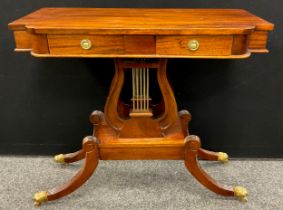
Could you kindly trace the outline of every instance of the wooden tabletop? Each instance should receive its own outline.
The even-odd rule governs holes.
[[[246,34],[254,30],[263,30],[268,31],[274,29],[272,24],[244,10],[238,9],[155,9],[123,8],[119,9],[109,8],[44,8],[37,11],[15,21],[9,24],[10,29],[15,30],[30,30],[36,33],[46,33],[50,34],[71,33],[106,34],[146,34],[163,35],[176,34],[180,35],[199,34]]]
[[[30,51],[34,56],[41,57],[102,57],[169,58],[244,58],[249,57],[251,53],[264,53],[268,52],[266,46],[268,38],[268,32],[274,28],[273,24],[244,10],[238,9],[154,9],[132,8],[42,8],[9,24],[10,29],[14,31],[14,35],[16,44],[16,51]]]

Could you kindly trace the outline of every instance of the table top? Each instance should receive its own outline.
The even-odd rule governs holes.
[[[16,51],[29,51],[36,57],[122,57],[126,58],[130,57],[137,58],[244,58],[249,57],[251,53],[267,53],[266,45],[269,31],[273,29],[274,25],[263,19],[244,10],[238,9],[156,9],[134,8],[43,8],[10,23],[9,28],[14,31],[16,46]]]
[[[125,8],[116,9],[112,8],[43,8],[37,11],[15,21],[9,24],[10,29],[15,30],[19,30],[28,29],[33,30],[38,33],[63,33],[72,33],[80,31],[81,34],[86,30],[91,33],[100,34],[155,34],[201,34],[238,34],[247,33],[252,30],[272,30],[274,25],[244,10],[238,9],[153,9]]]

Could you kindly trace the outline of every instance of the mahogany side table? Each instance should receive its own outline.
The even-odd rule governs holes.
[[[188,124],[192,118],[187,110],[178,111],[174,95],[167,78],[166,71],[167,58],[193,58],[232,59],[248,58],[252,53],[267,53],[266,45],[269,31],[274,30],[272,24],[244,10],[236,9],[136,9],[88,8],[43,8],[13,22],[9,24],[9,28],[14,31],[17,52],[29,52],[36,57],[73,57],[114,58],[116,71],[111,85],[104,112],[94,110],[89,119],[94,126],[93,135],[83,138],[82,149],[73,153],[55,156],[55,160],[60,163],[70,163],[84,159],[84,164],[81,170],[70,180],[65,184],[47,191],[43,191],[35,194],[34,199],[37,206],[44,202],[58,199],[69,194],[77,189],[92,175],[100,160],[150,160],[154,159],[165,160],[183,160],[188,171],[202,184],[210,190],[221,195],[238,197],[242,200],[247,200],[247,190],[239,186],[225,186],[218,183],[203,170],[198,163],[198,159],[228,162],[228,154],[221,152],[214,152],[203,149],[199,137],[188,133]],[[121,97],[125,79],[131,79],[132,86],[129,90],[131,97],[126,98]],[[151,88],[153,83],[158,83],[159,90]],[[156,97],[156,92],[160,93],[160,97]]]

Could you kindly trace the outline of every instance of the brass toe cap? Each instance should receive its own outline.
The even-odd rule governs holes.
[[[43,203],[47,201],[47,192],[45,191],[40,191],[42,192],[35,193],[34,198],[33,196],[34,202],[35,207],[37,207],[41,205]]]
[[[238,197],[241,201],[245,201],[245,203],[248,199],[247,198],[248,193],[246,189],[246,188],[239,186],[235,186],[234,189],[234,193],[235,197]]]
[[[218,161],[220,161],[224,163],[227,163],[229,161],[229,157],[227,153],[222,152],[218,152]]]
[[[56,155],[54,158],[54,161],[58,163],[62,163],[60,164],[65,163],[64,155],[62,154],[58,154],[60,155]]]

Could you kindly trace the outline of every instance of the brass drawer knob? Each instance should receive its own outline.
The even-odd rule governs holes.
[[[92,42],[88,39],[83,39],[80,44],[82,48],[82,49],[87,50],[91,49],[92,45]]]
[[[194,51],[198,50],[199,46],[199,42],[196,40],[190,40],[188,44],[188,48],[192,51]]]

